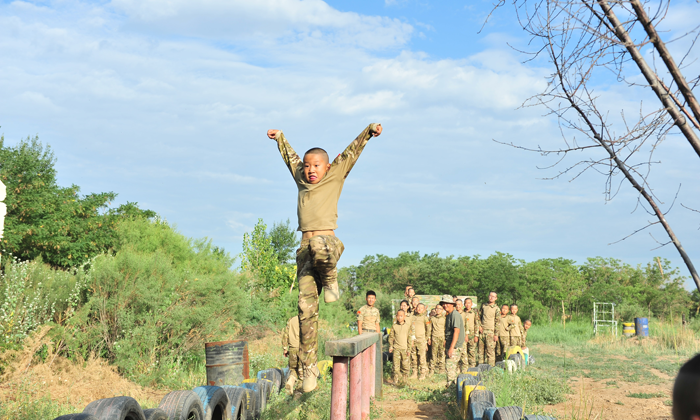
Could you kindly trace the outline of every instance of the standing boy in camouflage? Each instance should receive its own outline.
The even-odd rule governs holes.
[[[415,332],[415,340],[413,345],[411,348],[411,363],[413,372],[411,378],[421,380],[425,378],[428,368],[426,360],[427,343],[427,339],[430,335],[431,326],[430,322],[425,314],[425,305],[421,303],[416,305],[414,317],[413,315],[412,320]]]
[[[335,235],[334,231],[337,227],[337,205],[345,180],[370,138],[381,134],[382,128],[380,124],[371,124],[330,164],[327,152],[319,148],[312,148],[305,153],[302,160],[292,148],[280,130],[267,130],[268,137],[276,141],[280,152],[297,185],[298,191],[297,212],[299,225],[298,230],[302,232],[302,239],[297,254],[297,279],[299,286],[298,308],[300,324],[300,361],[304,371],[302,388],[304,392],[310,392],[316,389],[319,372],[317,367],[319,294],[323,287],[325,302],[335,302],[339,297],[336,265],[345,247]]]
[[[488,303],[483,303],[481,310],[481,326],[479,329],[484,348],[484,362],[492,366],[495,366],[496,358],[495,350],[498,339],[498,335],[497,331],[500,326],[500,314],[498,306],[496,304],[497,296],[496,292],[490,292],[488,299]]]
[[[524,328],[521,320],[519,316],[517,315],[518,311],[518,307],[515,303],[510,306],[510,314],[507,318],[509,327],[510,342],[510,346],[518,346],[523,347],[522,336],[524,333]]]
[[[464,307],[465,329],[465,352],[468,356],[468,363],[466,369],[464,366],[462,373],[466,373],[467,368],[477,366],[477,357],[479,334],[480,322],[478,314],[473,308],[473,303],[470,298],[466,298]]]
[[[464,345],[464,328],[462,316],[455,310],[455,303],[453,297],[449,295],[443,295],[441,299],[440,303],[445,309],[447,313],[445,324],[446,370],[446,377],[447,381],[446,386],[450,386],[456,380],[458,371],[458,364]]]
[[[372,332],[376,333],[380,332],[380,312],[374,305],[376,301],[376,293],[370,289],[366,294],[366,299],[367,305],[361,307],[357,314],[358,330],[358,334],[362,334],[365,332]]]
[[[389,347],[389,353],[393,353],[393,370],[394,384],[397,385],[404,383],[409,374],[410,362],[410,348],[413,344],[415,336],[415,330],[412,323],[406,321],[405,316],[405,311],[401,308],[397,313],[395,322],[392,326],[388,341]]]
[[[303,377],[303,371],[299,362],[299,333],[300,329],[298,316],[295,316],[289,319],[283,332],[282,339],[283,353],[288,359],[290,373],[289,378],[285,386],[285,390],[291,395],[294,391],[294,387],[298,378]]]
[[[499,338],[497,346],[496,355],[496,361],[504,360],[506,355],[506,351],[510,344],[510,334],[507,320],[510,310],[509,306],[505,304],[501,306],[500,317],[500,323],[497,329],[498,336]]]
[[[441,304],[435,307],[435,316],[430,317],[431,329],[431,334],[428,343],[431,347],[431,356],[430,373],[445,373],[445,337],[444,332],[445,318]]]

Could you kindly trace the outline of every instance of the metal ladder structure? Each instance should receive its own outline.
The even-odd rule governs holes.
[[[594,302],[593,320],[594,326],[594,334],[597,334],[601,327],[605,328],[609,327],[611,329],[611,333],[617,336],[617,325],[618,323],[615,319],[615,304],[613,303]]]

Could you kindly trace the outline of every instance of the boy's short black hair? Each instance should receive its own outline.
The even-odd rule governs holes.
[[[305,156],[309,154],[315,154],[320,155],[324,157],[326,162],[329,162],[329,157],[327,152],[323,149],[319,147],[315,147],[305,151],[307,152],[303,155]]]
[[[458,298],[455,298],[454,300],[456,305],[457,302],[463,303],[462,299]]]
[[[507,304],[503,304],[501,307],[501,308],[506,307],[506,308],[510,308],[511,307]]]
[[[511,309],[513,307],[518,307],[518,305],[514,303],[510,305]]]
[[[529,319],[525,319],[527,320],[523,321],[523,324],[530,322],[528,323],[532,324],[532,321]]]
[[[676,379],[673,390],[673,416],[675,420],[690,420],[692,415],[700,416],[700,354],[698,354],[683,365],[680,370]]]
[[[370,296],[371,295],[375,296],[376,298],[376,293],[372,290],[368,290],[366,293],[366,297]]]

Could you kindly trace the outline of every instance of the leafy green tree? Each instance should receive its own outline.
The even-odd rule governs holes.
[[[296,257],[294,252],[300,243],[295,230],[290,225],[290,220],[288,219],[284,222],[274,223],[272,227],[267,234],[270,239],[271,244],[278,261],[281,264],[289,264],[294,262]]]
[[[21,141],[15,147],[5,147],[4,137],[0,137],[0,177],[7,188],[5,230],[0,248],[3,254],[11,254],[23,260],[32,260],[40,257],[46,262],[54,266],[63,267],[79,266],[94,256],[114,248],[117,238],[115,228],[121,217],[152,217],[155,213],[138,209],[135,203],[128,203],[115,210],[108,207],[117,195],[112,192],[79,195],[80,189],[76,184],[66,188],[57,185],[54,155],[49,145],[43,146],[36,136]]]
[[[244,233],[241,257],[241,269],[252,274],[259,283],[255,286],[270,290],[277,289],[281,287],[289,287],[295,278],[295,267],[279,264],[279,260],[274,248],[270,237],[266,232],[267,227],[262,218],[257,221],[252,233]]]

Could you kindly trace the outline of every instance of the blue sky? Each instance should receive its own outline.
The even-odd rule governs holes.
[[[385,133],[370,142],[349,177],[340,201],[338,235],[347,246],[340,265],[356,264],[367,254],[395,255],[402,251],[487,256],[498,250],[526,260],[563,256],[581,262],[593,256],[615,257],[632,264],[649,262],[657,255],[669,259],[687,275],[673,247],[651,250],[666,238],[658,226],[610,246],[653,218],[636,207],[636,195],[625,183],[614,200],[605,202],[603,177],[590,171],[577,179],[541,180],[556,174],[556,170],[539,170],[553,160],[500,145],[495,140],[533,147],[562,145],[558,124],[543,109],[518,107],[529,97],[543,90],[550,70],[545,60],[524,63],[525,57],[508,46],[527,47],[528,37],[520,30],[511,7],[501,8],[478,33],[492,7],[490,1],[429,1],[207,0],[119,0],[94,2],[58,1],[0,1],[0,127],[8,145],[35,133],[55,150],[61,185],[79,184],[84,192],[115,191],[120,202],[133,201],[162,215],[188,237],[208,237],[234,254],[240,251],[242,236],[262,217],[268,224],[295,216],[296,188],[273,143],[264,135],[268,128],[281,128],[299,153],[318,145],[337,155],[370,122],[382,122]],[[666,209],[681,185],[678,200],[668,218],[690,255],[700,264],[699,215],[678,205],[700,208],[699,161],[682,137],[672,135],[661,145],[651,180]],[[596,78],[597,91],[613,116],[636,112],[648,93]],[[671,38],[700,24],[697,2],[677,1],[662,28]],[[692,61],[685,73],[697,76],[700,66]],[[689,44],[683,39],[671,45],[679,51]]]

